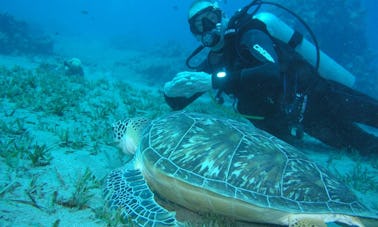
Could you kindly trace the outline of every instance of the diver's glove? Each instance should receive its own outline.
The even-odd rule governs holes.
[[[171,81],[167,82],[164,86],[164,94],[169,97],[184,97],[189,98],[198,93],[202,93],[208,91],[212,88],[212,75],[204,72],[195,72],[185,71],[177,74]]]

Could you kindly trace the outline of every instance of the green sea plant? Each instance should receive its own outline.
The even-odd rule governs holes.
[[[44,166],[49,165],[51,160],[52,160],[52,157],[50,152],[52,148],[47,147],[46,143],[42,145],[34,144],[31,148],[27,150],[27,153],[28,157],[31,161],[33,166]]]
[[[59,144],[60,147],[66,147],[74,149],[74,150],[79,149],[80,149],[86,146],[88,144],[83,140],[83,136],[81,131],[78,131],[74,132],[67,128],[59,131],[58,130],[58,135],[61,141]]]
[[[20,185],[18,182],[9,182],[4,185],[0,185],[0,198],[2,198],[6,192],[11,191],[15,188]]]
[[[4,161],[9,167],[13,168],[17,167],[21,158],[20,156],[20,152],[17,152],[17,150],[15,146],[15,138],[9,138],[11,139],[4,140],[0,140],[0,148],[1,152],[0,153],[0,157],[2,157]]]
[[[2,88],[0,92],[1,97],[5,97],[11,102],[16,104],[17,108],[23,108],[34,111],[44,112],[48,114],[53,114],[61,117],[74,107],[78,106],[82,98],[86,95],[88,88],[84,86],[86,82],[76,77],[65,77],[57,70],[55,66],[48,67],[41,67],[34,70],[27,70],[20,67],[15,67],[11,69],[2,69],[3,75],[0,75],[1,81],[0,85]]]
[[[377,176],[369,171],[367,167],[363,167],[361,163],[357,163],[354,168],[343,176],[342,177],[340,173],[336,172],[341,178],[343,182],[344,182],[352,188],[358,191],[365,193],[369,191],[377,191],[378,189],[378,183]]]
[[[61,174],[56,167],[53,169],[58,181],[62,186],[66,186],[66,184],[64,178]]]
[[[4,116],[7,117],[12,117],[15,113],[17,109],[15,108],[13,109],[9,112],[5,110],[4,111]]]
[[[26,194],[30,200],[29,204],[41,210],[44,210],[44,207],[39,204],[37,200],[37,199],[40,195],[42,193],[43,185],[41,185],[37,183],[38,177],[37,175],[33,175],[29,183],[29,186],[25,191]],[[20,200],[19,200],[20,202],[22,201]]]
[[[7,181],[3,183],[0,183],[0,198],[1,198],[7,193],[14,191],[17,187],[21,186],[21,184],[17,181],[13,175],[14,174],[8,173]],[[5,180],[4,178],[3,180]]]
[[[65,99],[58,96],[55,96],[48,102],[46,108],[48,113],[50,113],[59,116],[63,116],[65,111],[69,108],[69,106]]]
[[[89,151],[90,154],[92,155],[96,155],[100,153],[101,151],[101,146],[100,148],[101,144],[100,143],[96,141],[95,143],[94,141],[94,143]]]
[[[56,212],[58,203],[57,204],[58,196],[58,191],[56,190],[54,190],[51,195],[49,201],[49,203],[47,207],[47,212],[50,214],[52,214]]]
[[[124,220],[124,218],[122,216],[120,211],[118,210],[111,209],[107,206],[101,206],[103,207],[98,207],[92,210],[95,214],[96,218],[103,220],[106,224],[107,227],[127,226],[135,226],[135,224],[130,220]]]
[[[90,128],[95,130],[90,130],[88,133],[89,138],[95,145],[103,144],[113,145],[112,144],[113,140],[111,132],[112,129],[110,123],[109,125],[109,121],[102,121],[98,120],[100,121],[95,121],[91,122]]]
[[[41,184],[43,185],[37,183],[38,176],[36,175],[32,175],[32,177],[30,181],[28,186],[24,191],[28,199],[20,198],[9,199],[11,200],[9,201],[20,203],[29,205],[44,211],[45,209],[43,206],[38,203],[37,199],[41,197],[43,193],[42,191],[43,191],[44,184]]]
[[[56,219],[52,225],[52,227],[59,227],[60,223],[60,219]]]
[[[6,136],[6,137],[0,139],[0,156],[7,165],[15,170],[20,166],[21,161],[27,158],[27,154],[29,150],[29,147],[33,139],[27,132],[25,134],[19,135],[13,136],[15,135],[11,135],[11,137]]]
[[[23,118],[16,118],[10,122],[7,122],[3,120],[0,120],[0,128],[3,134],[4,133],[15,135],[19,135],[22,134],[27,130],[25,126],[25,119]]]
[[[99,104],[94,105],[93,111],[90,113],[89,117],[93,120],[107,119],[110,115],[114,113],[114,112],[117,107],[116,103],[113,101],[103,101]]]
[[[100,185],[97,179],[93,174],[89,168],[85,168],[87,169],[81,175],[80,174],[76,180],[74,190],[70,198],[69,199],[57,201],[59,205],[60,204],[64,206],[72,208],[76,208],[80,210],[89,207],[88,202],[93,198],[94,194],[92,194],[92,190],[100,187]]]

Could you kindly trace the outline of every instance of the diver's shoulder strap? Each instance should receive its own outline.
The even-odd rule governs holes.
[[[297,31],[295,30],[291,38],[288,43],[288,45],[294,49],[303,41],[303,35]]]
[[[269,34],[267,30],[266,26],[263,22],[263,21],[253,18],[251,14],[245,13],[247,14],[241,15],[234,15],[230,20],[227,27],[226,32],[225,31],[226,36],[230,34],[238,34],[242,33],[247,30],[252,29],[258,29],[264,31],[268,34]],[[237,16],[237,19],[233,18]]]

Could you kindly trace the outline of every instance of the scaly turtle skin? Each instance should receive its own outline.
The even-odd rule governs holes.
[[[106,182],[106,195],[112,207],[120,208],[124,215],[142,225],[154,226],[178,225],[174,214],[166,210],[153,200],[153,193],[157,193],[161,197],[194,211],[210,212],[235,218],[244,221],[285,225],[322,226],[329,222],[337,222],[355,226],[378,226],[378,215],[360,203],[352,191],[323,168],[305,157],[299,150],[269,134],[254,127],[250,124],[197,113],[175,112],[150,122],[142,118],[117,123],[115,127],[115,136],[123,150],[127,152],[136,152],[133,160],[124,167],[112,172]]]

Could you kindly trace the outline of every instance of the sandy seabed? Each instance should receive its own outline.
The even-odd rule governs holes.
[[[122,166],[127,159],[113,144],[111,125],[114,121],[132,116],[145,115],[153,118],[170,111],[163,99],[160,90],[164,79],[154,80],[153,76],[160,61],[173,61],[172,57],[160,58],[155,55],[134,51],[124,52],[121,57],[118,51],[107,50],[106,59],[104,55],[95,58],[73,55],[82,58],[85,70],[85,78],[72,78],[62,74],[62,62],[65,57],[20,57],[0,56],[0,86],[1,91],[0,124],[1,129],[0,140],[0,226],[112,226],[121,225],[105,206],[102,190],[102,181],[112,169]],[[332,149],[321,144],[312,138],[306,136],[306,142],[302,150],[312,159],[339,175],[355,192],[364,204],[373,208],[378,209],[378,162],[358,155]],[[196,111],[203,111],[207,109],[204,104],[211,106],[208,99],[204,98],[197,101],[189,108]],[[201,217],[182,210],[179,215],[193,220]],[[175,69],[168,69],[164,74],[170,73]],[[113,62],[109,56],[117,56]],[[142,71],[147,65],[150,71]],[[174,75],[164,75],[168,78]]]

